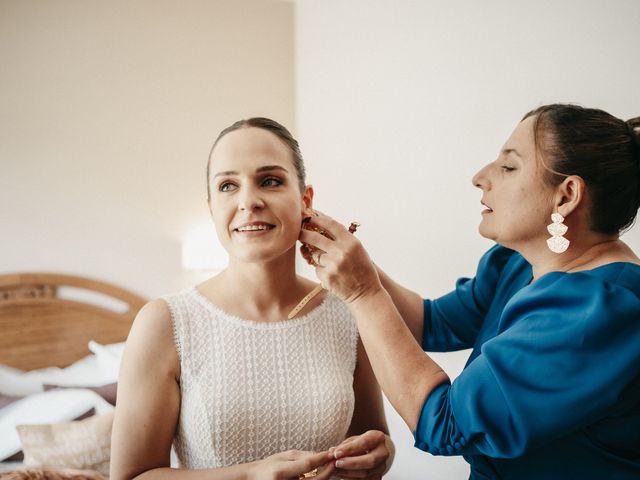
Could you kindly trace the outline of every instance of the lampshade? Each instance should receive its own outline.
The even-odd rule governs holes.
[[[219,271],[225,268],[228,263],[228,255],[220,243],[215,232],[214,226],[209,222],[192,227],[187,231],[182,240],[182,266],[184,270],[201,271]]]

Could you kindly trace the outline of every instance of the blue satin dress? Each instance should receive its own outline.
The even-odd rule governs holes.
[[[425,316],[423,345],[424,351],[447,351],[474,348],[461,375],[450,384],[439,385],[426,400],[414,435],[416,447],[436,455],[462,455],[471,465],[471,479],[565,480],[572,479],[640,479],[640,266],[622,261],[575,273],[551,272],[532,283],[532,268],[519,253],[496,245],[482,257],[475,278],[458,280],[455,291],[437,299],[424,301]]]

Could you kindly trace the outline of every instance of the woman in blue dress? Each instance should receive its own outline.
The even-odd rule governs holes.
[[[478,171],[472,183],[482,191],[481,235],[497,242],[480,260],[475,278],[460,278],[451,294],[429,301],[395,283],[372,263],[360,242],[336,221],[324,215],[313,218],[312,225],[325,231],[329,238],[314,231],[302,231],[301,240],[319,249],[308,257],[323,285],[346,301],[355,317],[373,369],[387,397],[414,433],[416,447],[435,455],[462,455],[471,465],[471,479],[640,479],[640,259],[618,236],[633,224],[640,202],[640,117],[625,122],[601,110],[555,104],[541,107],[525,115],[503,147],[497,159]],[[424,351],[449,351],[473,348],[463,372],[453,382]],[[337,447],[331,454],[344,465],[358,461],[365,469],[368,456],[349,457],[368,448],[366,436]]]

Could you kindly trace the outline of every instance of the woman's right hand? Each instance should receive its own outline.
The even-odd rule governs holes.
[[[272,455],[262,460],[253,463],[249,476],[249,480],[298,480],[302,479],[325,480],[329,479],[335,470],[335,466],[333,462],[328,459],[328,451],[320,452],[319,453],[295,450],[291,450]]]
[[[370,294],[375,294],[383,289],[375,267],[363,245],[346,227],[324,214],[317,212],[317,216],[311,217],[301,230],[299,239],[303,244],[304,249],[300,249],[304,258],[315,268],[316,274],[323,287],[337,296],[347,304],[351,303]]]

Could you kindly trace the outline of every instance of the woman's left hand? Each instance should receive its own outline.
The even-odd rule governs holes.
[[[366,251],[358,239],[347,230],[343,225],[322,213],[310,219],[307,225],[301,230],[300,241],[318,249],[311,254],[311,258],[303,253],[307,261],[316,268],[316,273],[323,286],[335,294],[346,303],[350,303],[361,297],[381,290],[382,286],[375,267]],[[311,228],[324,230],[324,234],[309,230]]]
[[[386,442],[386,436],[383,432],[376,430],[370,430],[360,435],[347,438],[338,446],[330,450],[329,455],[336,459],[334,475],[346,479],[364,479],[377,480],[381,479],[387,468],[387,461],[390,455],[390,452]]]

